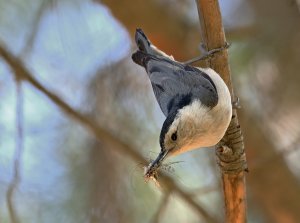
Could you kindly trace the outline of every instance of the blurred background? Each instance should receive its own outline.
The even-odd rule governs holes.
[[[130,1],[106,0],[26,0],[0,0],[0,44],[22,61],[39,81],[77,111],[94,120],[97,125],[131,147],[148,160],[153,159],[160,150],[158,140],[164,117],[156,102],[145,71],[131,61],[131,54],[135,49],[133,38],[136,27],[141,27],[154,44],[180,61],[185,61],[200,54],[200,29],[196,5],[193,0],[134,0]],[[12,71],[1,57],[0,67],[0,223],[80,222],[206,222],[194,210],[174,193],[167,195],[151,182],[144,183],[142,165],[109,145],[98,140],[42,93],[27,83],[17,84]],[[246,153],[250,172],[246,175],[249,222],[261,223],[268,222],[292,223],[300,221],[300,105],[300,1],[292,0],[219,0],[227,39],[232,45],[229,50],[230,64],[235,91],[241,101],[242,108],[238,112],[245,140]],[[201,149],[169,159],[166,172],[210,213],[222,222],[224,214],[219,172],[216,165],[213,149]]]

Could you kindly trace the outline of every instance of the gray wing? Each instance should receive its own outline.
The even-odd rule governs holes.
[[[213,82],[207,74],[194,67],[184,65],[175,61],[155,59],[148,61],[146,68],[148,74],[151,81],[154,93],[162,111],[167,117],[171,111],[179,109],[196,99],[200,100],[202,104],[206,105],[208,107],[214,107],[218,101],[218,97],[217,93],[216,88]]]

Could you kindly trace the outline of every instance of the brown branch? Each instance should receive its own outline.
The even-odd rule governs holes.
[[[8,208],[10,218],[12,223],[19,223],[20,221],[14,206],[13,198],[20,181],[20,172],[21,160],[23,152],[23,101],[22,84],[20,80],[16,79],[16,133],[16,146],[14,158],[14,169],[13,167],[14,174],[13,178],[8,188],[6,195],[6,200]]]
[[[32,86],[36,88],[42,92],[52,101],[64,112],[78,122],[92,133],[96,138],[100,139],[106,143],[107,143],[121,152],[127,155],[136,161],[145,164],[147,163],[145,159],[138,153],[134,151],[134,150],[124,143],[118,140],[112,135],[96,125],[94,121],[86,117],[73,109],[57,95],[49,90],[44,86],[36,79],[34,78],[23,64],[18,58],[14,56],[3,47],[2,47],[3,43],[0,47],[0,54],[10,66],[17,78],[25,80],[31,84]]]
[[[128,145],[117,138],[110,133],[98,126],[94,121],[87,117],[86,117],[73,109],[65,102],[58,96],[54,93],[50,91],[37,80],[33,77],[29,71],[23,64],[20,59],[13,55],[3,47],[3,44],[0,44],[0,54],[7,63],[11,68],[17,78],[24,80],[31,84],[34,87],[39,90],[49,98],[53,102],[65,113],[79,123],[84,127],[90,131],[96,138],[100,140],[114,149],[118,152],[122,153],[137,162],[146,165],[148,161],[142,157],[142,155],[137,152]],[[171,177],[170,177],[161,173],[160,178],[160,182],[162,183],[163,187],[176,193],[188,204],[201,216],[205,219],[206,222],[216,223],[218,221],[191,197],[192,196],[187,193],[180,188]]]
[[[240,126],[238,121],[236,109],[233,109],[233,113],[232,120],[225,135],[216,149],[217,161],[220,167],[221,171],[225,204],[226,223],[241,223],[246,222],[246,200],[245,177],[244,171],[247,167],[244,148],[243,138]],[[226,42],[218,0],[197,0],[198,12],[201,25],[201,29],[202,39],[207,51],[224,46]],[[232,99],[235,99],[231,81],[230,69],[228,63],[228,53],[226,49],[208,61],[208,65],[217,72],[218,72],[227,85],[231,93]]]

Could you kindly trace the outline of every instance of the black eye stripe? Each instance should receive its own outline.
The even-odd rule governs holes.
[[[177,132],[175,132],[171,135],[171,139],[174,141],[178,140],[177,139]]]

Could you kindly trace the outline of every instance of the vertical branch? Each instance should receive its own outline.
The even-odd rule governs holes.
[[[12,223],[19,223],[20,221],[14,206],[13,198],[20,181],[20,171],[21,161],[23,150],[23,98],[22,85],[21,80],[17,79],[16,80],[16,141],[16,145],[14,158],[13,175],[14,173],[13,178],[8,188],[6,195],[6,199],[9,213],[10,217]]]
[[[13,168],[14,175],[12,180],[8,188],[6,195],[6,200],[10,217],[12,223],[19,223],[20,221],[16,209],[13,202],[14,194],[19,184],[21,178],[20,173],[21,160],[23,151],[23,97],[22,82],[21,77],[15,76],[16,86],[16,141],[15,139],[16,145],[14,159],[14,170]],[[29,52],[33,46],[42,16],[46,6],[47,0],[42,0],[41,4],[37,11],[37,14],[33,20],[32,29],[25,45],[21,53],[21,57],[25,57]]]
[[[233,109],[233,113],[231,122],[225,135],[221,141],[217,146],[216,151],[216,158],[221,170],[221,174],[225,204],[226,223],[241,223],[246,222],[246,200],[245,177],[244,171],[247,167],[242,132],[238,121],[236,109]],[[196,0],[198,8],[199,18],[201,25],[202,40],[207,51],[224,46],[226,42],[218,0]],[[227,85],[230,91],[232,99],[235,99],[231,81],[230,69],[228,63],[228,54],[226,49],[209,60],[208,65],[218,73],[219,73]]]

